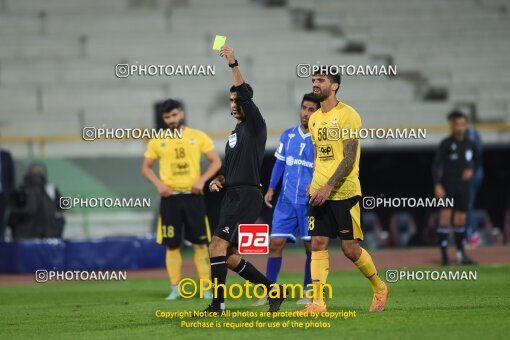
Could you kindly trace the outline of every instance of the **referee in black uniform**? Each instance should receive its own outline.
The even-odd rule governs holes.
[[[457,250],[456,259],[458,265],[477,264],[464,253],[464,241],[466,234],[466,214],[469,203],[469,180],[473,175],[474,169],[478,168],[481,158],[475,143],[464,136],[468,125],[468,117],[460,111],[454,111],[448,115],[451,132],[450,136],[442,140],[436,154],[433,169],[433,176],[435,187],[435,196],[441,199],[448,198],[453,199],[453,208],[444,208],[440,210],[439,219],[439,226],[437,230],[442,259],[442,265],[449,265],[449,259],[447,254],[449,233],[449,227],[453,222]]]
[[[280,294],[275,294],[275,298],[269,298],[269,311],[273,312],[278,310],[284,299],[282,287],[277,285],[261,273],[250,263],[240,257],[236,247],[238,236],[238,225],[242,223],[254,223],[259,215],[263,202],[263,198],[260,177],[260,170],[263,160],[267,135],[266,124],[258,108],[252,100],[253,92],[251,86],[244,81],[235,58],[233,49],[225,45],[220,50],[220,56],[226,58],[232,70],[234,86],[230,88],[230,100],[231,114],[237,121],[237,125],[229,137],[225,150],[225,161],[220,174],[211,182],[209,187],[211,191],[218,191],[225,186],[226,192],[221,204],[220,219],[209,247],[212,282],[216,280],[218,284],[225,284],[228,267],[250,282],[265,285],[269,293],[272,288],[280,289]],[[219,312],[225,309],[225,290],[219,286],[211,304],[205,311],[210,313]]]

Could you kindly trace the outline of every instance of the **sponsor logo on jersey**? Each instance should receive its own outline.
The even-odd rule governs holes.
[[[289,157],[286,157],[286,162],[287,166],[300,165],[310,168],[313,168],[313,162],[311,162],[304,160],[300,159],[296,159],[291,156],[287,156]]]
[[[328,144],[329,145],[321,145],[317,147],[317,149],[318,157],[322,160],[333,160],[334,158],[333,148],[332,145]]]
[[[185,175],[189,174],[190,170],[190,167],[188,163],[184,162],[185,163],[172,163],[171,165],[172,173],[174,176],[181,175]]]

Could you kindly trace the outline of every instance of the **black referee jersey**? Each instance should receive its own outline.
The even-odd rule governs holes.
[[[245,82],[236,88],[238,95],[238,103],[242,108],[245,116],[245,120],[237,124],[235,128],[230,135],[226,144],[225,151],[225,161],[222,167],[221,173],[225,178],[225,188],[243,186],[261,186],[260,171],[262,165],[267,137],[267,129],[266,124],[258,108],[250,97]]]
[[[456,181],[460,179],[464,170],[469,169],[477,169],[481,161],[481,156],[474,142],[466,138],[462,140],[458,140],[451,136],[442,140],[436,154],[433,167],[433,178],[435,184],[452,181]]]

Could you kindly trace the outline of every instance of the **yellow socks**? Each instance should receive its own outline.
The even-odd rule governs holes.
[[[385,287],[384,283],[379,277],[375,266],[370,255],[367,251],[362,248],[361,254],[358,260],[354,262],[358,269],[369,279],[372,286],[374,292],[382,291]]]
[[[314,303],[320,306],[325,306],[323,290],[323,286],[326,282],[328,276],[329,270],[329,257],[328,250],[324,250],[322,251],[312,251],[311,260],[311,273],[312,281],[315,286],[314,290],[316,294],[313,300]]]
[[[167,249],[166,254],[166,267],[168,274],[170,282],[173,286],[177,286],[181,278],[182,259],[181,254],[179,248],[173,249]],[[200,279],[210,279],[210,268],[208,248],[205,246],[203,247],[194,247],[194,261],[197,271],[198,275]]]
[[[207,246],[198,247],[200,246],[194,246],[194,261],[197,271],[199,279],[203,279],[205,280],[210,279],[211,275],[210,268],[209,254]]]
[[[181,278],[182,257],[179,248],[173,249],[167,249],[166,254],[166,267],[170,282],[173,286],[177,285]]]

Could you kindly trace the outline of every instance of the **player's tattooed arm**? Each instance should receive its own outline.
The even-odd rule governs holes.
[[[356,139],[352,139],[344,142],[344,158],[341,162],[331,178],[328,181],[328,185],[333,187],[337,187],[344,178],[350,173],[353,168],[356,159],[359,141]]]

